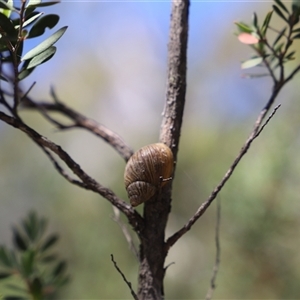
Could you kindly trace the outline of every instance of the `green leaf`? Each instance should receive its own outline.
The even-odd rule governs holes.
[[[53,246],[57,242],[59,238],[58,235],[54,234],[53,234],[49,236],[46,240],[41,247],[41,252],[43,252],[47,250]]]
[[[40,237],[40,224],[41,220],[39,220],[37,215],[36,212],[32,211],[28,214],[28,217],[24,219],[22,223],[23,227],[29,238],[32,242],[36,242]],[[21,71],[22,71],[26,68],[27,68],[30,61],[25,61],[22,67]]]
[[[43,52],[49,48],[55,43],[59,40],[66,30],[67,28],[67,26],[65,26],[60,29],[52,35],[37,46],[28,52],[22,57],[21,61],[27,60],[32,58],[38,55]]]
[[[65,270],[66,269],[66,265],[67,265],[65,261],[62,261],[58,263],[56,267],[55,267],[53,271],[53,275],[54,277],[62,275],[62,274]]]
[[[35,1],[37,0],[32,0],[28,2],[31,2],[27,4],[27,8],[34,7],[44,7],[54,5],[60,3],[60,1],[55,1],[43,2],[38,1],[40,0]],[[37,3],[34,3],[35,2]]]
[[[254,67],[260,64],[263,60],[263,58],[261,57],[256,57],[251,59],[250,59],[242,63],[241,66],[242,69],[245,69]]]
[[[291,52],[285,56],[285,59],[289,61],[292,60],[293,60],[296,58],[294,57],[295,51],[293,51]]]
[[[262,26],[262,35],[265,36],[270,22],[271,18],[273,14],[273,11],[270,11],[266,16]]]
[[[252,18],[252,22],[255,29],[256,28],[257,30],[258,26],[258,20],[257,15],[254,11]]]
[[[56,51],[56,47],[54,46],[52,46],[46,50],[38,55],[32,58],[29,63],[27,67],[29,69],[37,66],[47,61],[53,57]]]
[[[299,28],[292,30],[292,33],[295,33],[300,32],[300,28]]]
[[[23,276],[27,277],[31,275],[33,273],[34,269],[35,261],[35,257],[36,255],[34,251],[27,251],[26,253],[25,251],[21,257],[21,267]]]
[[[0,265],[2,265],[6,267],[11,268],[15,267],[16,263],[16,259],[13,251],[6,249],[6,247],[2,246],[0,248]]]
[[[291,16],[290,17],[290,23],[293,27],[295,25],[299,22],[300,12],[300,1],[298,0],[293,0],[292,3],[292,12],[293,12]]]
[[[33,13],[33,15],[24,22],[22,27],[24,28],[29,25],[41,16],[44,13]],[[19,28],[20,26],[21,25],[17,25],[16,27],[15,25],[15,28]]]
[[[0,8],[5,9],[7,9],[13,11],[18,11],[11,5],[12,1],[7,1],[7,2],[3,0],[0,0]]]
[[[287,28],[288,27],[284,27],[279,33],[275,40],[274,40],[272,48],[273,47],[274,47],[282,37],[283,35],[284,37],[285,32]]]
[[[298,0],[293,0],[292,3],[292,11],[297,14],[299,13],[300,5],[300,1]]]
[[[274,48],[275,53],[278,53],[276,54],[280,53],[284,45],[284,43],[279,43],[281,44],[277,45],[275,49]]]
[[[45,232],[47,224],[46,220],[43,218],[38,218],[37,214],[33,211],[32,211],[28,214],[27,218],[24,219],[22,223],[24,229],[29,238],[32,242],[37,242],[43,234]],[[20,73],[28,68],[28,66],[30,62],[30,60],[26,60],[28,61],[25,61],[20,72]]]
[[[5,16],[9,18],[12,12],[12,11],[11,9],[7,9],[1,8],[0,11],[0,13],[4,14]],[[10,7],[13,7],[13,0],[8,0],[7,3]]]
[[[299,33],[295,35],[291,38],[294,39],[299,39],[300,37],[300,33]]]
[[[2,80],[8,82],[9,82],[9,80],[1,74],[0,75],[0,80]]]
[[[28,239],[27,239],[21,231],[16,228],[13,228],[13,239],[14,243],[18,250],[25,251],[28,249],[29,243]]]
[[[286,7],[281,1],[282,0],[275,0],[273,1],[277,3],[276,4],[282,8],[285,12],[289,13],[287,8]]]
[[[17,35],[17,30],[15,29],[13,24],[11,20],[7,17],[4,14],[0,13],[0,26],[10,40],[12,39],[16,39]]]
[[[277,14],[279,16],[288,23],[289,23],[288,19],[287,19],[279,8],[275,5],[273,5],[273,8],[274,10]]]
[[[29,0],[26,6],[26,8],[30,6],[35,6],[39,5],[42,1],[43,0]]]
[[[33,26],[29,32],[27,38],[31,38],[35,37],[40,36],[45,33],[46,28],[52,29],[58,22],[59,20],[59,16],[54,14],[48,14],[50,15],[46,15],[39,19]]]
[[[42,291],[43,287],[42,283],[40,279],[36,277],[31,284],[31,291],[34,296],[34,299],[42,299],[44,298],[43,295]]]
[[[241,22],[235,22],[235,24],[238,28],[240,32],[251,33],[253,32],[253,28],[252,30],[248,25]]]
[[[20,81],[26,78],[27,77],[33,72],[34,68],[26,69],[25,67],[23,70],[23,67],[19,73],[18,78]],[[27,61],[25,61],[24,65],[27,62],[28,62],[27,65],[28,65],[30,61],[29,60]]]

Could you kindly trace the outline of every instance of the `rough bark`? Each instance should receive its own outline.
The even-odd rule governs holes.
[[[188,22],[189,0],[178,1],[174,0],[172,6],[170,33],[168,53],[168,71],[166,101],[161,128],[160,141],[168,145],[172,150],[176,161],[177,153],[185,101],[186,85],[186,60],[188,33]],[[163,283],[165,272],[164,264],[167,253],[167,248],[165,242],[165,230],[168,218],[171,208],[171,182],[165,186],[161,192],[152,199],[146,202],[144,206],[144,231],[143,229],[140,250],[140,263],[138,283],[138,297],[142,300],[163,299],[164,295]]]

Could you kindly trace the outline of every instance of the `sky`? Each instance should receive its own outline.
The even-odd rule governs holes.
[[[65,98],[105,99],[107,109],[118,107],[117,118],[130,119],[135,123],[139,120],[131,115],[144,115],[144,111],[150,112],[145,126],[149,126],[157,113],[157,107],[164,98],[166,77],[168,35],[171,1],[63,1],[58,5],[47,7],[42,11],[60,14],[60,21],[55,30],[68,24],[68,29],[57,45],[58,49],[55,57],[45,64],[39,67],[24,84],[30,86],[33,81],[38,81],[31,95],[47,95],[50,86],[54,85]],[[255,98],[257,83],[241,79],[240,61],[249,57],[250,51],[246,46],[240,44],[234,35],[235,30],[234,21],[240,20],[249,21],[254,10],[264,14],[268,11],[266,1],[192,1],[190,8],[190,21],[188,55],[188,94],[191,98],[191,112],[206,99],[210,98],[210,104],[203,109],[206,115],[218,105],[222,114],[227,114],[237,110],[242,117],[253,107],[249,99],[241,101],[241,97]],[[27,43],[25,52],[42,40],[35,39]],[[96,111],[103,110],[100,103]],[[220,94],[225,97],[220,103]],[[95,119],[104,116],[95,114]],[[55,28],[47,33],[54,33]],[[232,111],[232,105],[237,109]],[[104,121],[109,122],[105,116]]]

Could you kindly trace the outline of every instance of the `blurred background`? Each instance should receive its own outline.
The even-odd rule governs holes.
[[[167,2],[143,1],[89,1],[64,1],[60,4],[42,9],[46,12],[60,14],[60,27],[68,25],[68,30],[57,44],[58,50],[53,59],[35,70],[23,83],[24,89],[37,81],[30,95],[37,100],[50,100],[50,86],[54,87],[59,98],[68,105],[116,132],[135,149],[158,140],[165,96],[168,34],[171,4]],[[296,299],[300,294],[299,210],[300,161],[299,76],[284,89],[277,100],[282,106],[237,168],[232,178],[221,192],[222,211],[220,237],[221,247],[221,263],[214,299]],[[270,95],[272,86],[269,78],[251,80],[243,78],[240,62],[250,57],[251,49],[236,39],[234,21],[251,22],[252,13],[256,11],[261,22],[273,3],[262,1],[205,2],[192,0],[190,10],[190,27],[188,57],[188,79],[187,98],[174,186],[172,211],[167,230],[168,237],[186,222],[219,182],[234,159],[251,130],[258,114]],[[11,244],[11,228],[32,209],[49,219],[51,230],[60,233],[61,239],[57,250],[69,263],[68,270],[72,280],[60,293],[60,299],[131,299],[130,292],[110,260],[111,253],[130,282],[136,287],[138,265],[119,227],[112,219],[112,208],[105,199],[70,184],[59,175],[41,150],[26,135],[0,122],[0,244]],[[165,281],[166,299],[203,299],[208,289],[215,258],[215,241],[216,207],[215,202],[200,220],[170,251],[165,264],[174,263],[167,270]],[[28,124],[63,147],[80,164],[82,168],[102,184],[114,190],[118,196],[127,199],[123,182],[124,162],[115,151],[101,140],[82,130],[58,131],[37,113],[24,110],[22,115]],[[37,39],[27,43],[28,50],[41,41]],[[272,25],[280,28],[281,24],[275,16]]]

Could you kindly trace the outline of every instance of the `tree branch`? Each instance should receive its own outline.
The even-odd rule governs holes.
[[[202,216],[213,201],[217,196],[233,173],[236,167],[240,161],[248,151],[252,143],[259,135],[268,123],[273,116],[274,116],[280,105],[278,105],[263,125],[261,126],[263,120],[266,113],[266,108],[264,108],[256,120],[254,128],[249,137],[241,149],[240,152],[226,173],[221,181],[217,186],[212,192],[208,199],[200,206],[196,212],[182,228],[167,239],[166,246],[168,250],[174,245],[179,238],[183,236],[186,232],[190,230],[197,220]],[[266,106],[269,107],[270,100]]]
[[[177,1],[174,0],[173,3],[171,19],[170,33],[168,49],[168,69],[167,86],[165,107],[163,113],[163,117],[160,134],[160,141],[168,145],[172,149],[175,161],[176,161],[183,115],[185,102],[186,90],[187,51],[188,35],[188,26],[189,4],[189,0]]]
[[[51,93],[55,103],[40,102],[36,102],[27,96],[27,97],[22,100],[22,107],[32,109],[37,109],[43,114],[46,119],[60,129],[82,128],[87,130],[92,133],[101,138],[114,148],[121,156],[126,162],[134,152],[122,139],[119,135],[102,125],[93,120],[88,118],[65,105],[58,99],[52,88]],[[57,112],[67,117],[75,123],[69,125],[65,125],[49,116],[48,111]]]
[[[212,298],[213,293],[216,287],[216,278],[219,270],[220,260],[221,251],[220,242],[220,233],[221,213],[221,202],[220,198],[217,198],[217,212],[216,223],[215,236],[216,254],[215,263],[213,269],[213,273],[211,278],[210,285],[209,289],[206,295],[205,300],[211,300]]]
[[[118,266],[115,260],[114,259],[113,255],[111,253],[111,259],[114,265],[114,266],[118,272],[122,277],[125,283],[126,283],[130,290],[131,294],[135,300],[139,300],[138,297],[134,291],[132,287],[131,281],[130,283],[126,278],[124,274]]]
[[[139,254],[137,249],[135,245],[131,235],[126,225],[121,219],[120,216],[120,210],[114,206],[112,206],[114,214],[112,218],[119,226],[120,227],[125,238],[128,244],[130,249],[133,253],[139,262]]]
[[[9,116],[2,112],[0,112],[0,119],[12,126],[24,132],[36,143],[43,149],[48,149],[55,153],[73,172],[76,175],[80,178],[82,182],[70,180],[60,171],[58,172],[61,174],[72,183],[79,185],[100,195],[109,201],[113,205],[119,209],[125,214],[129,221],[132,226],[139,236],[143,228],[143,219],[131,206],[121,199],[116,196],[110,189],[104,187],[91,177],[83,171],[79,165],[72,159],[68,153],[64,151],[61,147],[48,139],[42,136],[37,132],[25,124],[21,121]],[[53,156],[47,156],[52,160]],[[47,150],[46,154],[50,153]]]

